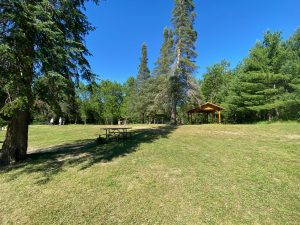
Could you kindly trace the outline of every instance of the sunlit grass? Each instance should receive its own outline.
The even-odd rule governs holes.
[[[98,145],[93,142],[100,132],[100,126],[31,126],[29,142],[31,155],[25,163],[0,172],[0,224],[176,224],[300,224],[300,125],[295,123],[278,123],[280,124],[239,125],[211,125],[171,127],[147,126],[138,126],[149,130],[141,130],[128,141]],[[47,148],[46,152],[33,153]]]

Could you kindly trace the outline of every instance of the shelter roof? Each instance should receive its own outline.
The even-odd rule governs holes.
[[[207,103],[204,104],[199,107],[188,111],[189,114],[196,113],[210,113],[218,111],[220,111],[224,110],[224,108],[215,104],[207,102]]]

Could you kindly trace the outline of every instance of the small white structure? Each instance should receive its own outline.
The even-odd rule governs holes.
[[[5,127],[1,127],[0,130],[6,131],[7,130],[7,126],[3,126]]]
[[[127,119],[122,117],[118,119],[118,125],[127,125]]]

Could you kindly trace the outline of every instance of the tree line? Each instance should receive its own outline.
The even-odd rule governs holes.
[[[268,31],[264,34],[263,40],[256,43],[254,47],[249,51],[249,56],[245,58],[235,68],[231,68],[229,62],[224,60],[207,68],[207,72],[195,84],[196,96],[198,101],[186,101],[177,108],[177,121],[187,123],[186,112],[204,102],[211,102],[220,105],[225,108],[222,122],[231,123],[248,123],[260,121],[291,120],[299,120],[300,116],[300,28],[287,40],[283,40],[281,33]],[[116,124],[119,119],[125,120],[129,123],[171,123],[172,109],[171,100],[171,72],[173,64],[174,50],[174,33],[172,29],[166,27],[163,33],[164,40],[159,55],[152,73],[148,67],[147,48],[146,44],[142,45],[140,63],[137,76],[132,76],[123,84],[106,80],[89,84],[80,84],[76,91],[76,108],[70,122],[98,124]],[[206,119],[200,115],[195,118],[195,122],[202,122]],[[67,117],[71,115],[68,110],[62,113]],[[50,116],[45,115],[44,120]]]
[[[100,80],[95,76],[91,78],[90,82],[81,82],[77,83],[72,80],[67,80],[55,73],[50,77],[43,75],[41,79],[35,82],[37,98],[33,100],[33,105],[31,115],[31,121],[37,123],[46,123],[52,118],[64,117],[68,123],[112,124],[116,124],[119,119],[134,123],[161,123],[169,122],[175,124],[179,122],[183,122],[181,116],[181,109],[189,103],[196,104],[199,100],[199,94],[197,82],[194,77],[196,70],[195,59],[197,55],[195,49],[195,43],[198,35],[194,29],[195,12],[195,6],[193,0],[175,0],[171,19],[172,23],[172,27],[163,29],[163,41],[159,57],[155,63],[155,69],[151,72],[148,66],[148,55],[146,42],[142,45],[141,50],[140,63],[136,76],[132,76],[123,84],[106,80]],[[49,93],[49,83],[53,89]],[[46,102],[44,97],[48,97]],[[43,92],[47,90],[46,94]]]

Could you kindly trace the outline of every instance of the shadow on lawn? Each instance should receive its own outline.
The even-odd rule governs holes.
[[[9,177],[9,180],[17,179],[19,175],[28,174],[39,173],[36,184],[44,184],[48,182],[57,174],[64,171],[64,167],[80,166],[80,170],[87,169],[95,164],[109,162],[116,158],[125,156],[133,152],[135,152],[139,145],[143,143],[150,143],[161,138],[167,138],[170,133],[174,131],[177,127],[173,126],[159,126],[161,127],[136,130],[132,137],[128,139],[119,141],[114,141],[103,144],[99,144],[94,140],[83,140],[70,144],[42,150],[29,154],[26,162],[2,170],[1,173],[12,172]]]

